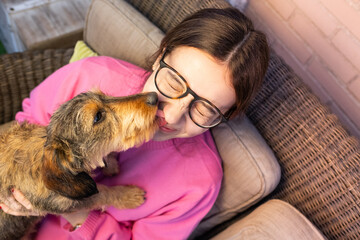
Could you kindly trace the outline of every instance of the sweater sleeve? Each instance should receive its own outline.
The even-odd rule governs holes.
[[[134,223],[132,231],[133,239],[137,240],[144,239],[156,239],[160,240],[162,239],[166,240],[177,239],[187,239],[191,233],[210,210],[215,201],[219,191],[219,187],[212,187],[206,192],[198,192],[188,193],[183,197],[159,210],[157,213],[142,219]]]
[[[31,123],[36,123],[42,125],[48,125],[51,116],[58,107],[78,94],[91,90],[100,90],[105,93],[110,95],[123,96],[137,93],[141,91],[140,86],[143,80],[139,74],[141,71],[138,67],[131,65],[122,61],[107,57],[91,57],[66,65],[55,72],[46,79],[31,92],[29,98],[24,99],[22,105],[23,111],[17,113],[15,119],[20,122],[27,121]],[[137,77],[140,82],[133,79],[133,77]],[[143,74],[146,71],[142,70]]]
[[[82,227],[71,233],[72,239],[96,239],[100,240],[104,239],[119,239],[123,240],[128,239],[138,240],[155,239],[159,240],[186,239],[196,227],[202,218],[206,215],[213,205],[218,194],[219,187],[209,188],[207,193],[196,191],[186,194],[181,198],[165,206],[154,213],[146,217],[133,222],[117,222],[112,215],[105,212],[92,211],[87,219],[83,224]]]
[[[152,149],[152,142],[139,149],[124,153],[121,164],[123,171],[118,178],[126,180],[122,184],[129,183],[143,187],[147,192],[147,199],[143,206],[133,210],[119,210],[110,206],[104,213],[92,212],[81,228],[73,232],[73,239],[89,239],[108,239],[112,239],[111,236],[118,236],[113,239],[132,239],[136,240],[149,239],[186,239],[210,210],[215,202],[220,190],[223,175],[220,160],[209,132],[199,136],[185,144],[175,144],[177,147]],[[170,164],[161,164],[170,154],[173,158]],[[114,183],[114,179],[104,179],[103,184]],[[183,151],[173,151],[181,145]],[[192,153],[184,156],[183,152]],[[148,160],[149,165],[143,161]]]
[[[92,239],[120,240],[118,239],[124,240],[131,239],[131,230],[132,222],[119,222],[115,219],[109,214],[105,212],[96,211],[92,211],[89,215],[85,222],[83,223],[81,227],[74,231],[69,233],[72,240],[73,239],[77,239],[92,240]]]

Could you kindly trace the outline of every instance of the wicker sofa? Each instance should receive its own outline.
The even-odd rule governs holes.
[[[208,239],[237,222],[250,212],[257,208],[270,199],[279,199],[290,204],[298,210],[323,233],[327,239],[360,239],[360,173],[359,169],[360,155],[360,147],[359,140],[349,134],[340,123],[337,117],[329,111],[281,58],[272,52],[269,66],[262,88],[245,114],[256,127],[272,150],[279,162],[281,169],[281,180],[276,189],[269,195],[246,211],[196,237],[200,239]],[[68,63],[73,53],[72,49],[49,49],[10,54],[0,56],[0,124],[4,124],[13,120],[16,112],[21,110],[21,102],[29,93],[32,89],[58,68]],[[224,0],[185,1],[154,1],[126,0],[160,29],[165,32],[190,13],[204,7],[225,7],[230,5]]]

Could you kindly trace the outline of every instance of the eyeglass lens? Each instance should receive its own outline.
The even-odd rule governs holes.
[[[164,67],[159,70],[156,77],[156,84],[159,89],[160,92],[166,96],[170,98],[177,98],[184,94],[186,92],[187,88],[186,83],[174,72],[170,69]]]

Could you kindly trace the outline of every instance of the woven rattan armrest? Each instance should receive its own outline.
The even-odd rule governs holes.
[[[287,201],[298,209],[307,217],[330,239],[360,239],[360,223],[359,219],[360,213],[360,186],[359,182],[360,176],[359,168],[360,162],[360,147],[358,139],[349,135],[340,123],[337,117],[329,111],[284,62],[280,57],[273,53],[263,87],[249,108],[247,114],[275,153],[281,166],[282,172],[281,182],[270,198],[277,198]]]
[[[30,91],[48,76],[55,71],[55,70],[68,63],[74,49],[54,49],[52,50],[46,50],[28,51],[20,53],[16,53],[0,55],[0,124],[6,123],[14,119],[16,112],[21,111],[21,104],[23,99],[29,96]]]

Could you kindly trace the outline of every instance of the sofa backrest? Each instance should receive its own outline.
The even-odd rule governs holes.
[[[175,26],[187,16],[201,9],[206,8],[224,8],[232,6],[225,0],[196,0],[176,1],[160,0],[152,1],[130,0],[125,0],[128,2],[144,15],[154,24],[164,32],[166,32]]]

